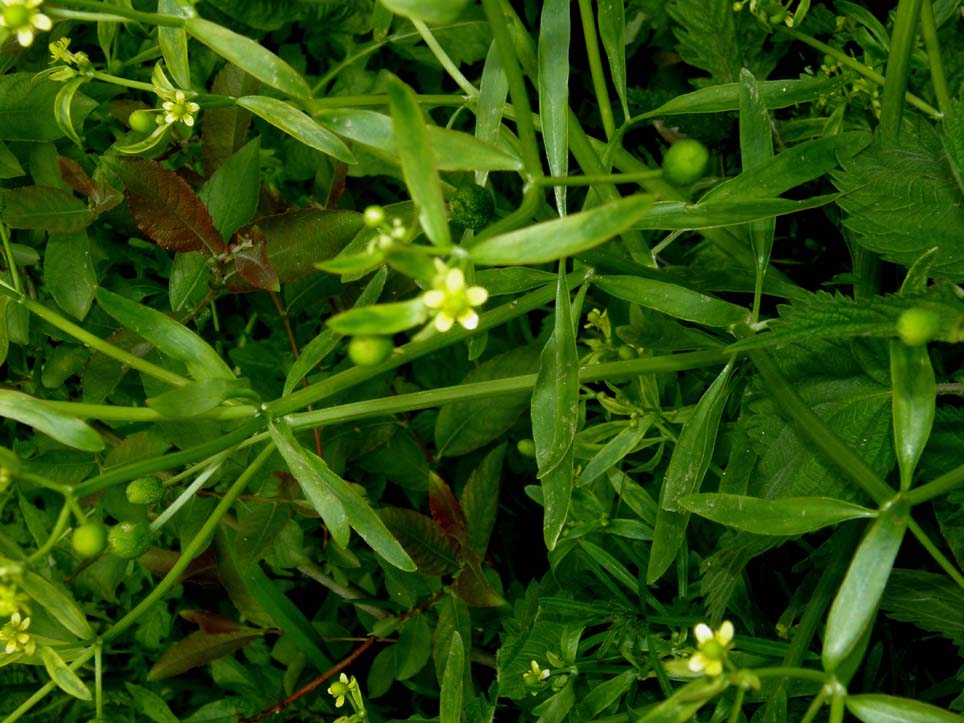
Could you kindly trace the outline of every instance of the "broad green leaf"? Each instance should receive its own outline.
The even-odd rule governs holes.
[[[637,116],[634,120],[639,121],[667,116],[686,114],[715,113],[739,110],[740,84],[735,82],[706,87],[674,98],[658,108]],[[841,84],[843,80],[822,77],[791,80],[758,81],[758,85],[761,98],[769,110],[784,108],[825,97]]]
[[[146,404],[164,417],[172,419],[186,419],[203,414],[216,408],[226,400],[241,397],[253,398],[254,395],[247,380],[214,377],[201,380],[147,399]]]
[[[512,149],[497,144],[499,138],[481,139],[459,131],[428,125],[424,130],[428,138],[428,150],[438,171],[474,170],[495,171],[516,171],[522,168],[521,160]],[[320,110],[316,115],[332,131],[354,142],[374,149],[394,159],[399,157],[399,149],[391,117],[385,114],[363,109]]]
[[[307,208],[276,215],[259,218],[255,226],[265,237],[268,260],[280,279],[287,282],[295,280],[313,271],[316,263],[336,256],[356,235],[363,226],[362,214],[353,210]]]
[[[178,252],[199,251],[208,256],[218,256],[225,248],[222,238],[215,227],[208,211],[188,184],[179,176],[156,161],[140,158],[116,158],[111,161],[111,166],[124,184],[128,193],[128,204],[140,230],[162,248]]]
[[[158,26],[158,42],[165,65],[177,87],[184,89],[191,89],[191,77],[188,53],[188,35],[182,27]],[[157,8],[159,13],[184,17],[189,16],[184,7],[184,3],[180,0],[158,0]]]
[[[243,565],[248,563],[261,561],[289,519],[289,506],[284,503],[254,503],[238,514],[238,526],[235,547],[238,563]]]
[[[79,450],[94,452],[101,451],[105,445],[103,440],[97,432],[81,420],[50,408],[41,401],[20,392],[0,389],[0,416],[15,420],[49,436],[56,441]]]
[[[72,598],[41,576],[32,572],[26,572],[22,578],[20,586],[39,606],[43,607],[48,614],[59,622],[68,630],[82,640],[86,640],[94,637],[94,632],[82,611]]]
[[[951,641],[960,640],[964,634],[964,591],[946,574],[938,574],[921,570],[894,568],[889,579],[880,604],[881,609],[890,619],[911,623],[923,630],[937,634]]]
[[[629,112],[627,94],[626,47],[625,3],[621,0],[598,0],[598,20],[599,32],[609,63],[610,75],[617,94],[620,100],[625,118],[629,119]]]
[[[412,510],[397,508],[384,508],[379,513],[382,520],[395,537],[399,540],[420,573],[430,575],[445,575],[455,573],[459,568],[461,563],[459,553],[444,532],[439,524],[427,516]]]
[[[931,275],[958,281],[964,279],[964,208],[961,203],[961,191],[946,160],[943,146],[931,128],[921,123],[914,133],[903,134],[900,145],[884,147],[877,143],[843,163],[844,170],[834,174],[835,185],[844,194],[838,203],[847,214],[843,224],[853,233],[858,244],[890,261],[910,266],[925,252],[936,246],[938,250]]]
[[[86,203],[77,198],[71,193],[60,188],[41,186],[25,186],[12,189],[0,189],[0,219],[12,228],[38,230],[67,234],[81,231],[91,222],[91,215]]]
[[[571,304],[564,264],[560,262],[556,292],[554,329],[541,354],[540,368],[532,395],[531,415],[537,465],[545,503],[543,532],[547,547],[551,550],[555,547],[567,518],[573,482],[573,449],[579,414],[579,361],[573,324]],[[570,219],[562,219],[563,224]]]
[[[250,221],[257,210],[259,200],[261,183],[260,166],[260,138],[255,138],[231,156],[205,183],[200,190],[198,196],[209,212],[214,226],[225,241],[229,240],[239,228]]]
[[[86,316],[94,299],[97,288],[97,279],[91,253],[91,244],[85,231],[70,234],[50,234],[44,252],[44,282],[59,307],[76,318],[83,320]]]
[[[478,449],[498,438],[508,430],[529,405],[529,393],[523,392],[514,394],[446,404],[440,408],[435,426],[434,437],[439,456],[458,456]],[[477,383],[524,374],[535,374],[538,370],[540,349],[534,345],[520,347],[489,358],[467,373],[462,380],[463,384]]]
[[[481,556],[484,556],[496,519],[499,506],[499,494],[503,459],[505,452],[505,444],[501,444],[487,454],[470,475],[460,497],[460,502],[465,515],[468,533],[467,546]]]
[[[568,134],[569,90],[570,0],[546,0],[542,5],[538,48],[539,70],[538,74],[539,112],[542,125],[542,135],[550,172],[554,176],[566,176],[568,172],[569,149]],[[566,216],[566,186],[556,186],[554,190],[558,215]]]
[[[89,689],[83,682],[68,666],[56,651],[47,646],[40,646],[39,651],[45,668],[52,681],[62,690],[73,697],[86,701],[92,700],[92,695]]]
[[[840,500],[823,497],[790,497],[778,499],[764,499],[733,494],[710,493],[689,495],[679,499],[679,506],[690,512],[727,526],[762,535],[792,536],[804,534],[851,519],[874,517],[877,513],[873,510]]]
[[[468,0],[380,0],[381,4],[394,13],[410,19],[421,20],[428,23],[439,24],[447,24],[456,20],[468,4]]]
[[[960,98],[952,100],[950,107],[943,120],[943,128],[942,143],[947,155],[953,176],[962,194],[964,194],[964,101]]]
[[[123,326],[144,338],[166,355],[184,363],[190,375],[197,380],[210,379],[235,379],[234,374],[218,353],[194,332],[160,312],[138,303],[100,287],[95,295],[101,308]]]
[[[964,723],[964,717],[938,707],[917,700],[881,694],[846,695],[845,704],[850,713],[865,723],[957,723]]]
[[[288,64],[257,42],[217,24],[198,17],[186,19],[184,27],[186,32],[219,55],[262,82],[295,98],[306,99],[311,97],[311,90],[302,76]]]
[[[403,175],[413,201],[418,209],[419,222],[426,235],[435,245],[446,247],[452,243],[440,181],[431,153],[425,120],[413,90],[397,78],[391,78],[388,89],[393,125],[397,136],[406,139],[398,148]]]
[[[611,295],[666,314],[672,317],[713,327],[727,328],[739,323],[747,321],[749,314],[743,307],[700,293],[674,283],[633,276],[597,276],[592,280],[599,288]]]
[[[21,141],[53,141],[62,137],[63,133],[56,121],[54,111],[55,98],[62,88],[62,83],[45,78],[38,78],[31,72],[8,73],[0,77],[0,140]]]
[[[172,311],[193,311],[203,300],[209,290],[208,282],[210,274],[210,268],[204,256],[198,253],[190,252],[175,255],[170,273],[168,295]]]
[[[286,377],[283,394],[287,395],[291,393],[296,385],[300,382],[329,354],[335,349],[342,335],[330,329],[321,332],[301,350],[300,354],[293,364]],[[375,303],[382,292],[388,273],[387,269],[381,269],[370,280],[354,304],[354,308],[359,308]]]
[[[602,447],[584,467],[576,483],[576,487],[582,487],[591,483],[611,468],[619,463],[625,456],[633,451],[649,430],[654,420],[651,415],[641,420],[635,420],[613,437],[606,445]]]
[[[872,525],[856,551],[845,578],[839,589],[828,616],[822,654],[823,666],[829,671],[833,671],[844,661],[873,622],[882,595],[909,521],[908,505],[903,502],[894,502],[882,509],[877,519]]]
[[[0,180],[19,177],[25,174],[24,170],[17,159],[9,149],[5,143],[0,142]]]
[[[460,723],[463,710],[463,686],[465,658],[464,647],[460,633],[456,630],[451,635],[444,671],[441,682],[440,707],[440,723]]]
[[[654,528],[653,541],[646,577],[647,584],[652,585],[663,575],[675,558],[678,550],[685,537],[690,514],[679,505],[680,498],[698,491],[707,471],[715,449],[718,428],[723,409],[729,393],[728,382],[734,367],[731,363],[726,366],[704,393],[692,414],[684,425],[678,439],[660,490],[659,507]]]
[[[342,548],[347,548],[350,533],[349,524],[344,506],[327,484],[326,480],[308,459],[308,453],[296,440],[289,426],[281,419],[269,425],[272,440],[299,484],[305,496],[322,518],[328,528],[333,540]]]
[[[563,218],[540,223],[483,240],[471,248],[471,257],[474,262],[481,265],[516,265],[545,263],[589,250],[638,225],[653,209],[652,196],[637,195],[605,204],[586,211]]]
[[[77,145],[82,146],[83,140],[74,125],[71,112],[74,99],[78,90],[88,79],[85,75],[73,78],[65,83],[55,98],[54,111],[55,119],[63,134]]]
[[[181,723],[173,713],[165,700],[150,690],[125,681],[125,687],[132,698],[136,708],[142,715],[156,723]]]
[[[356,162],[355,157],[344,143],[332,132],[318,124],[302,111],[283,101],[264,96],[245,96],[237,100],[239,106],[248,110],[306,145],[345,163],[352,164]]]
[[[794,200],[779,198],[763,198],[747,200],[718,201],[714,200],[692,204],[676,201],[664,201],[653,204],[649,214],[633,224],[633,228],[645,230],[699,230],[738,225],[775,216],[786,215],[823,206],[839,199],[839,194],[829,194],[802,200]]]
[[[381,304],[352,309],[329,318],[326,322],[331,329],[339,334],[356,335],[384,335],[402,332],[424,323],[426,319],[426,308],[420,297],[407,301]]]
[[[891,381],[893,388],[893,415],[895,446],[900,473],[902,491],[909,489],[912,483],[915,469],[929,437],[934,420],[937,394],[934,371],[926,346],[910,347],[898,340],[892,340],[889,345]]]

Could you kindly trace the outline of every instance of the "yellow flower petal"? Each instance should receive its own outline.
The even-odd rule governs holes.
[[[734,636],[734,627],[731,621],[728,620],[723,622],[720,628],[715,635],[716,639],[721,645],[726,646],[731,642]]]
[[[699,623],[694,629],[694,635],[697,643],[701,646],[714,638],[713,632],[709,626],[704,623]]]
[[[437,331],[444,333],[451,329],[455,321],[454,318],[445,312],[440,312],[435,317],[434,324]]]

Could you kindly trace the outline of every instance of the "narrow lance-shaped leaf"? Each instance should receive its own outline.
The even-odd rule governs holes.
[[[356,159],[346,145],[332,132],[318,124],[303,112],[283,101],[264,96],[247,96],[238,99],[238,105],[250,111],[302,143],[345,163],[354,164]]]
[[[699,490],[713,455],[720,418],[729,392],[728,381],[733,369],[732,363],[727,365],[702,396],[693,414],[683,426],[661,487],[659,504],[653,538],[653,543],[646,576],[647,584],[653,584],[663,575],[675,558],[678,550],[685,537],[689,516],[678,503],[680,499]]]
[[[66,136],[76,144],[81,147],[83,140],[74,125],[71,115],[71,108],[78,89],[89,79],[85,76],[78,76],[66,82],[58,93],[54,105],[54,114],[58,125]]]
[[[804,534],[851,519],[873,517],[878,514],[873,510],[840,500],[826,497],[791,497],[775,499],[766,499],[733,494],[711,493],[688,495],[680,499],[679,504],[683,509],[723,525],[762,535],[792,536]]]
[[[912,699],[880,694],[860,694],[858,695],[847,695],[844,702],[849,712],[864,723],[906,723],[910,721],[914,723],[964,723],[964,717],[927,703]]]
[[[255,41],[217,24],[194,16],[186,21],[184,27],[187,33],[233,64],[264,83],[293,97],[303,99],[311,97],[311,90],[304,78],[287,63]]]
[[[201,380],[166,392],[146,400],[147,406],[153,409],[166,418],[175,419],[179,418],[184,419],[196,416],[214,409],[228,399],[243,397],[257,399],[247,380],[222,378],[218,377]]]
[[[456,630],[452,633],[441,683],[440,708],[440,723],[460,723],[462,716],[463,687],[465,656],[464,647],[460,633]]]
[[[542,352],[540,368],[532,395],[531,414],[537,464],[545,502],[544,535],[547,546],[550,550],[554,548],[567,517],[573,481],[572,452],[578,420],[579,369],[568,284],[566,279],[564,263],[560,263],[557,285],[554,329]]]
[[[426,130],[426,122],[412,89],[397,78],[392,78],[389,83],[389,96],[392,116],[396,137],[404,138],[405,142],[399,145],[399,155],[404,178],[412,199],[419,211],[419,221],[427,237],[437,246],[450,246],[451,238],[439,176],[434,164]]]
[[[856,551],[845,578],[832,605],[828,618],[822,654],[824,666],[828,671],[834,671],[847,657],[872,623],[909,521],[909,512],[907,503],[898,501],[890,504],[883,509]]]
[[[936,385],[934,372],[926,345],[911,347],[898,340],[891,340],[889,346],[891,379],[893,387],[893,400],[892,407],[896,453],[900,471],[901,489],[906,490],[910,488],[916,466],[928,440],[934,420],[936,407]]]
[[[569,53],[571,28],[569,0],[547,0],[543,4],[541,17],[538,49],[539,69],[538,75],[539,111],[542,124],[542,132],[550,173],[555,176],[565,176],[568,172],[569,147],[568,140],[569,82]],[[566,216],[566,186],[555,186],[554,190],[559,216]]]
[[[28,595],[52,617],[62,624],[66,629],[81,639],[88,639],[94,637],[94,632],[80,608],[74,600],[46,579],[33,572],[26,572],[21,581],[21,586]]]
[[[600,36],[609,62],[609,68],[613,83],[621,103],[624,115],[628,120],[629,114],[627,94],[626,49],[625,4],[623,0],[598,0],[598,23]]]
[[[748,312],[742,307],[701,293],[673,283],[635,276],[597,276],[592,280],[599,288],[611,295],[666,314],[672,317],[713,327],[725,328],[747,320]]]
[[[633,228],[645,230],[699,230],[738,225],[775,216],[785,215],[820,207],[836,201],[841,194],[827,194],[800,200],[777,198],[762,198],[746,200],[709,201],[692,204],[675,201],[656,202],[649,213],[634,224]]]
[[[72,234],[50,234],[44,253],[44,280],[48,289],[60,308],[78,319],[84,319],[94,299],[97,287],[97,278],[91,253],[91,244],[85,231]]]
[[[517,265],[545,263],[586,251],[600,245],[640,223],[652,209],[652,196],[635,195],[563,218],[537,224],[486,239],[472,247],[471,255],[474,262],[481,265]]]
[[[235,379],[234,374],[217,352],[197,334],[159,311],[137,303],[103,288],[98,288],[96,298],[101,308],[122,325],[150,342],[163,353],[184,363],[190,375],[197,380],[214,378]]]
[[[86,701],[92,700],[92,695],[89,689],[77,675],[67,665],[57,652],[46,646],[41,646],[40,655],[46,670],[52,681],[62,690],[73,697]]]
[[[457,19],[468,3],[468,0],[381,0],[381,4],[394,13],[410,19],[421,20],[428,23],[439,24],[445,24],[450,23]]]
[[[29,426],[68,446],[85,451],[96,452],[104,448],[104,441],[96,431],[80,420],[48,407],[41,401],[23,393],[10,390],[0,390],[0,417],[12,419]]]
[[[475,137],[482,141],[495,144],[499,138],[501,123],[508,93],[508,82],[496,42],[492,41],[486,56],[479,85],[480,92],[476,114]],[[476,170],[476,184],[485,185],[488,177],[488,170]]]
[[[191,89],[191,78],[188,54],[188,37],[184,29],[180,27],[158,26],[158,42],[166,67],[171,74],[175,84],[182,89]],[[158,0],[158,12],[171,15],[188,16],[183,7],[183,3],[178,0]]]

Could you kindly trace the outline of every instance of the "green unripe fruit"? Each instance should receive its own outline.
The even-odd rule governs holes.
[[[638,358],[638,353],[634,347],[627,345],[620,345],[617,349],[617,354],[620,360],[626,361]]]
[[[128,122],[132,130],[141,133],[148,133],[154,130],[157,126],[155,114],[145,110],[136,110],[129,115]]]
[[[394,348],[394,342],[390,336],[376,336],[360,335],[352,338],[349,344],[348,354],[352,362],[358,366],[373,366],[385,361],[391,354]]]
[[[386,222],[386,217],[384,207],[373,205],[366,208],[363,215],[365,225],[370,228],[377,228]]]
[[[122,522],[110,529],[108,536],[110,550],[113,554],[122,559],[135,559],[146,553],[151,548],[151,533],[148,525],[143,523]]]
[[[535,444],[532,439],[522,439],[517,442],[517,449],[521,455],[532,458],[534,458],[536,453]]]
[[[487,225],[494,216],[495,208],[494,201],[488,190],[484,187],[473,183],[469,183],[459,187],[449,202],[450,220],[467,228],[476,231]]]
[[[136,479],[129,483],[125,491],[128,501],[133,504],[146,505],[154,504],[162,499],[164,495],[164,489],[160,480],[155,477],[149,476]]]
[[[74,552],[80,557],[85,559],[95,557],[101,554],[107,546],[107,530],[103,523],[87,523],[76,528],[72,533],[71,541]]]
[[[684,139],[673,144],[664,155],[663,162],[663,173],[666,180],[675,185],[689,185],[703,176],[707,168],[709,160],[709,153],[705,146],[697,140],[691,139]]]
[[[940,328],[940,317],[930,310],[918,307],[914,307],[903,312],[897,320],[897,332],[901,340],[907,345],[913,347],[924,345],[936,337]]]

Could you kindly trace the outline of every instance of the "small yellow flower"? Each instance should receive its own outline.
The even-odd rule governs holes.
[[[19,44],[24,47],[29,47],[34,39],[35,31],[49,31],[52,27],[52,22],[50,18],[38,10],[44,0],[0,0],[0,26],[8,29],[11,33],[15,33]]]
[[[195,122],[194,115],[201,109],[197,103],[187,100],[184,91],[178,89],[174,94],[174,99],[166,101],[161,105],[165,113],[164,118],[164,122],[169,125],[180,122],[189,127],[193,127]]]
[[[481,306],[488,299],[488,292],[481,286],[466,286],[464,274],[460,268],[451,268],[437,258],[435,264],[438,272],[433,283],[433,288],[423,294],[422,299],[426,307],[435,312],[434,325],[439,332],[446,332],[457,322],[466,329],[471,330],[477,328],[479,320],[478,314],[473,307]]]
[[[29,599],[26,594],[18,591],[15,585],[7,583],[0,583],[0,618],[5,617],[9,617],[23,609],[26,609]]]
[[[544,681],[549,678],[551,672],[550,669],[542,669],[536,660],[532,660],[530,664],[530,670],[523,673],[524,682],[529,689],[532,695],[536,695],[541,688]]]
[[[336,681],[329,687],[327,692],[335,698],[335,707],[339,708],[343,706],[346,699],[346,695],[351,691],[351,682],[345,673],[341,673],[338,681]]]
[[[729,621],[724,621],[719,629],[715,633],[708,625],[701,623],[695,627],[694,633],[699,649],[688,661],[688,669],[694,673],[704,673],[708,676],[713,677],[719,676],[723,671],[724,662],[731,647],[734,634],[734,625]]]
[[[26,632],[31,622],[30,617],[22,618],[19,612],[15,612],[10,616],[10,620],[0,630],[0,644],[4,644],[4,652],[8,655],[23,651],[28,655],[32,655],[37,647],[30,634]]]

